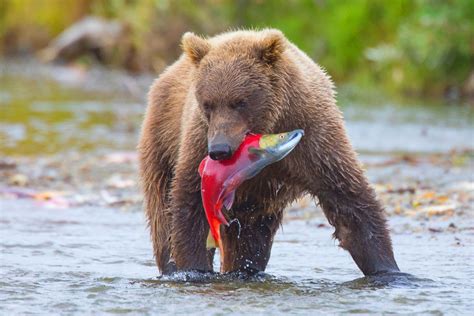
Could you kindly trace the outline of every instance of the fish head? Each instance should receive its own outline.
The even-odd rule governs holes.
[[[239,168],[224,181],[219,196],[218,200],[222,202],[226,209],[230,209],[234,201],[235,191],[245,180],[250,179],[257,175],[265,167],[286,157],[295,147],[299,142],[304,134],[303,130],[300,129],[289,132],[276,134],[254,135],[249,136],[246,140],[257,135],[258,143],[251,141],[247,149],[249,155],[248,159],[242,159]]]
[[[304,131],[302,129],[298,129],[293,131],[289,132],[274,134],[269,134],[263,135],[260,139],[258,148],[254,147],[249,147],[249,153],[251,153],[262,159],[267,159],[269,163],[272,163],[280,160],[286,157],[296,146],[304,135]]]

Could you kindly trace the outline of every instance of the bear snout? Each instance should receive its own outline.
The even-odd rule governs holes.
[[[209,145],[209,150],[208,150],[210,158],[214,160],[224,160],[228,159],[232,157],[232,150],[230,145],[225,143],[219,143],[217,144],[213,144]]]

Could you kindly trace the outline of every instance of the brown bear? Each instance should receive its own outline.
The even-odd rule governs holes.
[[[306,194],[317,198],[330,224],[335,227],[334,235],[340,242],[340,246],[349,251],[355,262],[365,275],[398,271],[383,210],[365,176],[346,134],[342,115],[336,104],[333,83],[327,74],[278,30],[267,29],[260,31],[238,31],[226,33],[206,39],[187,32],[182,39],[183,55],[160,75],[150,88],[148,105],[138,146],[141,176],[145,199],[145,207],[158,268],[164,274],[186,270],[211,271],[214,252],[206,249],[206,240],[209,230],[201,200],[198,165],[207,154],[214,160],[230,158],[247,133],[277,133],[303,128],[305,135],[301,142],[287,158],[265,169],[256,177],[246,182],[237,190],[234,205],[227,216],[239,219],[241,230],[235,225],[221,228],[224,249],[226,254],[221,271],[225,272],[240,271],[249,272],[264,271],[268,262],[275,233],[281,224],[284,209],[291,202]]]

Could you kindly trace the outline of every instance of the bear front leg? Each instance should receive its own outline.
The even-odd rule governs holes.
[[[170,210],[172,218],[171,229],[171,255],[176,264],[177,269],[183,271],[194,270],[206,272],[212,270],[212,254],[206,250],[206,241],[209,230],[209,225],[206,218],[201,199],[200,177],[198,171],[198,166],[207,153],[206,136],[204,128],[200,124],[200,120],[195,120],[190,124],[182,137],[175,173],[170,194],[171,205]]]
[[[154,255],[158,268],[162,274],[169,274],[175,271],[175,267],[172,261],[170,261],[170,235],[171,217],[169,211],[169,200],[167,194],[169,190],[173,176],[172,165],[169,158],[166,154],[166,147],[161,139],[154,136],[159,135],[161,131],[157,130],[157,126],[162,126],[155,123],[152,119],[154,117],[147,117],[144,122],[143,130],[138,148],[138,153],[140,165],[140,172],[141,184],[144,196],[144,206],[150,232]]]
[[[198,271],[205,272],[212,271],[212,254],[207,252],[206,243],[209,228],[202,205],[200,191],[194,192],[187,191],[186,188],[181,187],[175,190],[172,196],[173,204],[171,211],[173,212],[172,223],[171,241],[172,247],[171,253],[178,270],[185,271]]]
[[[400,271],[394,258],[391,241],[382,207],[376,199],[374,193],[370,187],[366,187],[365,191],[358,194],[352,194],[338,190],[320,192],[318,196],[320,204],[330,224],[335,227],[335,231],[334,235],[340,242],[340,246],[344,249],[348,250],[357,265],[365,275],[373,275],[382,273]]]
[[[254,215],[244,214],[238,217],[239,223],[233,223],[228,227],[223,227],[222,239],[225,253],[223,267],[221,267],[221,272],[244,272],[252,274],[265,270],[269,260],[274,237],[277,230],[281,222],[282,212],[280,211],[275,214],[267,215]]]

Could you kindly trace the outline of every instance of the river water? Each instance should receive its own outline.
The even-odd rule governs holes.
[[[310,218],[287,220],[277,235],[266,273],[246,280],[237,276],[178,274],[171,277],[158,277],[143,213],[137,210],[98,206],[54,207],[28,200],[0,198],[0,314],[106,314],[239,314],[259,315],[299,314],[386,313],[452,315],[471,314],[474,309],[473,217],[471,213],[461,218],[431,222],[393,215],[389,220],[397,260],[402,271],[409,273],[385,278],[364,278],[349,256],[331,237],[333,231],[319,212]],[[102,93],[74,88],[48,79],[40,83],[27,78],[4,74],[0,79],[0,153],[4,156],[60,155],[66,151],[91,152],[133,150],[143,110],[143,103],[111,93]],[[423,106],[419,104],[386,103],[366,106],[348,103],[343,107],[350,136],[365,161],[377,160],[397,152],[422,153],[440,153],[473,148],[472,108],[459,106]],[[401,179],[415,178],[442,184],[451,179],[472,183],[472,163],[462,169],[447,172],[436,168],[421,169],[411,166],[403,167]],[[447,227],[453,221],[459,230],[427,234],[426,226]],[[391,175],[390,171],[368,170],[372,181]]]
[[[412,276],[400,276],[390,283],[382,279],[363,278],[346,252],[339,249],[331,238],[332,228],[319,226],[319,220],[286,222],[281,232],[277,235],[267,273],[246,281],[227,277],[197,277],[180,275],[169,278],[159,278],[150,253],[151,248],[142,212],[122,212],[112,209],[83,208],[62,210],[43,208],[24,202],[16,202],[3,202],[0,229],[2,233],[1,250],[1,308],[4,314],[17,313],[82,313],[191,314],[271,314],[358,313],[395,313],[466,314],[474,309],[473,292],[472,234],[431,236],[426,234],[398,233],[393,236],[397,259],[402,270],[411,272]]]

